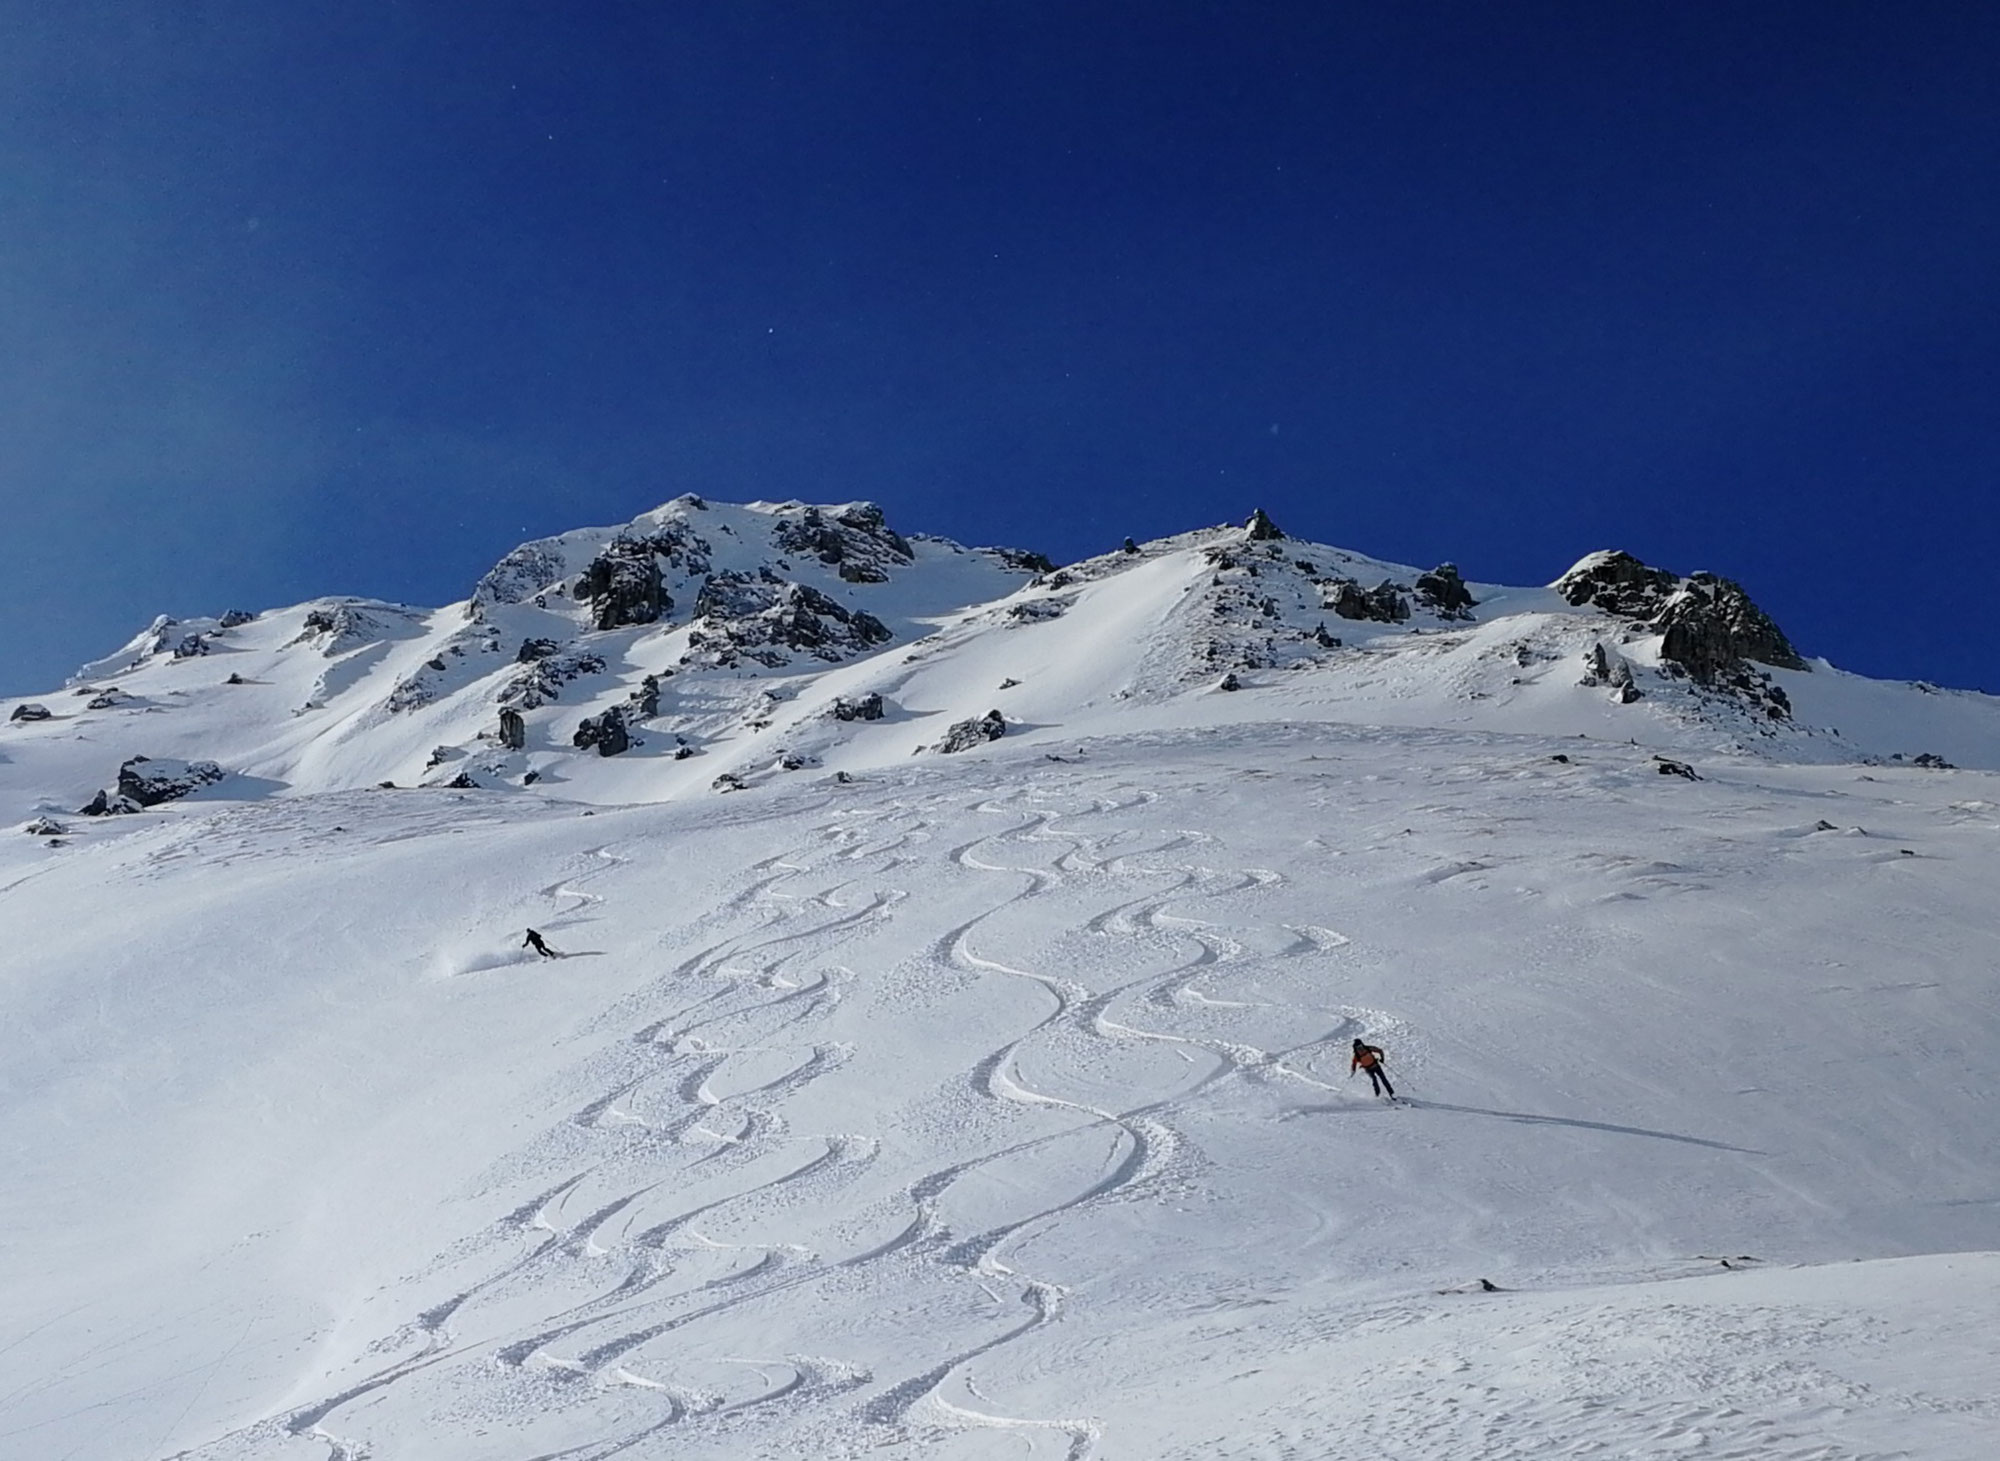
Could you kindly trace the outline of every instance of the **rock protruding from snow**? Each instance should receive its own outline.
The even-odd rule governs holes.
[[[1353,580],[1340,579],[1325,585],[1322,591],[1322,605],[1341,617],[1352,620],[1391,623],[1405,622],[1410,616],[1410,605],[1403,586],[1387,580],[1366,591]]]
[[[978,550],[1013,570],[1038,575],[1052,574],[1058,571],[1058,566],[1044,554],[1038,552],[1004,547],[991,547]],[[930,541],[949,541],[941,539],[930,539]]]
[[[476,618],[486,606],[522,603],[560,581],[566,573],[566,561],[553,543],[544,540],[521,544],[511,551],[480,579],[471,596],[469,611]]]
[[[500,709],[498,735],[501,745],[509,750],[518,751],[525,747],[525,722],[520,710],[509,707]]]
[[[1446,562],[1417,577],[1414,584],[1415,595],[1418,603],[1445,620],[1470,620],[1474,616],[1469,612],[1477,603],[1464,582],[1456,564]]]
[[[1631,554],[1618,550],[1605,550],[1586,555],[1555,581],[1553,588],[1567,602],[1577,607],[1594,606],[1618,617],[1636,620],[1651,620],[1680,580],[1671,572],[1646,565]]]
[[[1284,539],[1286,535],[1261,507],[1256,507],[1246,522],[1244,530],[1248,540],[1254,542],[1276,541]]]
[[[1613,692],[1613,697],[1619,704],[1631,704],[1642,698],[1642,693],[1637,686],[1629,663],[1621,654],[1599,641],[1585,657],[1585,673],[1579,683],[1583,687],[1609,687]]]
[[[915,561],[909,543],[887,524],[881,508],[872,502],[855,502],[830,512],[813,506],[785,504],[772,530],[772,541],[784,553],[810,556],[835,569],[842,580],[857,583],[887,583],[891,568]]]
[[[1008,605],[1005,612],[1008,621],[1019,624],[1041,623],[1060,618],[1074,603],[1074,596],[1022,600]]]
[[[1006,734],[1007,724],[1000,711],[992,709],[982,716],[963,720],[950,726],[935,750],[943,754],[954,754],[999,739]]]
[[[856,698],[841,697],[835,700],[831,709],[831,715],[837,720],[845,722],[882,720],[885,710],[883,698],[879,693],[872,692]]]
[[[257,616],[249,611],[238,609],[230,609],[221,616],[218,622],[219,628],[224,630],[233,629],[254,621]]]
[[[199,788],[222,780],[225,772],[213,761],[184,761],[176,759],[135,756],[120,766],[115,790],[100,790],[88,805],[78,810],[85,816],[130,813],[180,798]]]
[[[664,589],[655,540],[622,537],[615,540],[587,566],[572,588],[575,599],[591,604],[594,626],[600,630],[654,623],[672,604]]]
[[[1661,657],[1682,664],[1698,680],[1708,682],[1748,660],[1790,670],[1806,670],[1807,664],[1771,618],[1734,581],[1699,572],[1683,582],[1662,607],[1652,622],[1664,632]]]
[[[834,663],[887,642],[893,635],[872,613],[851,609],[810,586],[781,579],[765,567],[755,573],[727,572],[713,574],[701,588],[695,608],[698,621],[689,636],[688,663],[729,668],[746,659],[772,669],[790,664],[798,654]]]
[[[30,835],[46,837],[60,837],[66,835],[67,830],[63,825],[51,817],[43,816],[35,819],[27,824],[23,830]]]
[[[601,756],[609,757],[624,753],[631,745],[629,732],[622,709],[613,707],[596,716],[583,719],[572,737],[572,744],[579,749],[595,748]]]
[[[1737,676],[1746,660],[1791,670],[1810,668],[1783,633],[1736,582],[1703,572],[1685,577],[1649,566],[1622,550],[1588,554],[1552,585],[1566,601],[1578,607],[1592,606],[1663,635],[1660,656],[1705,685]]]
[[[315,606],[305,614],[300,633],[289,643],[295,645],[311,643],[326,657],[333,658],[365,645],[379,642],[388,637],[390,628],[379,619],[350,601]]]
[[[559,698],[562,686],[580,677],[604,673],[607,664],[602,656],[583,650],[573,649],[539,658],[501,692],[501,704],[529,711]]]
[[[9,722],[23,723],[51,720],[53,715],[46,706],[38,702],[25,702],[16,706],[9,716]]]

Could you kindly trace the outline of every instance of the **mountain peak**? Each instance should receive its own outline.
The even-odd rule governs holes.
[[[751,786],[813,769],[857,775],[937,745],[939,729],[999,713],[1007,741],[1051,744],[1147,729],[1247,721],[1331,721],[1611,738],[1685,755],[1720,752],[1817,762],[1926,756],[1962,765],[2000,765],[2000,701],[1865,680],[1808,662],[1739,585],[1710,573],[1678,575],[1616,550],[1589,554],[1544,590],[1468,581],[1451,562],[1422,570],[1288,535],[1259,508],[1244,522],[1121,547],[1065,567],[1023,550],[972,547],[895,527],[871,501],[718,503],[688,493],[621,523],[530,540],[507,552],[458,605],[436,610],[340,596],[253,615],[158,620],[115,654],[85,668],[73,699],[5,723],[13,757],[0,771],[25,813],[73,812],[133,756],[219,764],[235,776],[193,795],[253,786],[263,795],[409,784],[552,789],[584,800],[645,801]],[[875,718],[841,718],[835,707],[871,696],[885,708]]]

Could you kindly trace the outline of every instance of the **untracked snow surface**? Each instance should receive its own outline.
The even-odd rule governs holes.
[[[372,610],[383,639],[326,654],[287,610],[225,632],[245,683],[221,689],[221,651],[93,673],[138,703],[15,723],[0,741],[0,795],[61,827],[0,840],[0,1457],[485,1461],[780,1457],[1298,1458],[1990,1458],[2000,1424],[2000,994],[1994,969],[2000,773],[1899,765],[1789,726],[1776,741],[1658,691],[1634,706],[1535,672],[1592,627],[1535,592],[1476,589],[1487,617],[1328,653],[1259,650],[1230,694],[1206,676],[1218,566],[1173,540],[1060,583],[906,613],[887,647],[814,667],[682,667],[644,745],[612,758],[542,740],[510,753],[474,736],[509,669],[401,713],[354,705],[438,655],[463,613]],[[1986,700],[1843,680],[1825,667],[1786,674],[1801,715],[1815,692],[1932,715],[1965,763],[1999,765]],[[73,806],[138,755],[217,759],[226,779],[142,812],[78,819]],[[690,630],[666,621],[564,639],[654,673]],[[995,702],[1008,733],[955,755],[911,754]],[[1378,1101],[1348,1067],[1356,1037],[1383,1047],[1403,1102]],[[923,539],[963,586],[1002,568]],[[881,720],[840,721],[827,705],[882,692]],[[427,759],[474,784],[408,786]]]

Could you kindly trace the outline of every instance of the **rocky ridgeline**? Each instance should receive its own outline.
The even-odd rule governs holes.
[[[399,623],[393,623],[384,606],[371,604],[367,607],[356,601],[334,601],[312,608],[305,616],[299,633],[289,644],[293,646],[310,646],[328,658],[334,658],[366,645],[377,643],[398,633]],[[404,633],[408,627],[408,614],[396,616]]]
[[[563,538],[524,544],[509,554],[477,584],[468,611],[478,620],[497,606],[530,602],[545,609],[566,598],[582,609],[596,631],[673,621],[679,604],[670,584],[687,585],[691,631],[684,666],[725,669],[747,662],[774,669],[802,658],[832,663],[876,647],[893,637],[882,621],[788,575],[798,559],[811,559],[848,583],[881,584],[915,560],[909,541],[888,525],[880,508],[867,502],[833,509],[786,503],[768,514],[768,549],[754,568],[716,570],[716,534],[733,531],[725,524],[702,525],[709,504],[690,494],[620,531],[573,571]],[[526,709],[554,698],[566,681],[591,672],[589,657],[558,653],[560,646],[532,639],[521,653],[537,667],[516,680],[505,698]]]
[[[1030,640],[1064,617],[1095,610],[1096,586],[1168,557],[1177,560],[1138,592],[1160,592],[1157,620],[1143,628],[1144,663],[1118,697],[1158,700],[1197,686],[1248,692],[1275,684],[1268,671],[1349,672],[1359,686],[1460,674],[1466,661],[1512,656],[1516,670],[1581,661],[1580,683],[1625,704],[1655,696],[1672,715],[1769,738],[1786,733],[1792,707],[1772,672],[1808,668],[1786,636],[1735,582],[1710,574],[1676,575],[1618,551],[1589,554],[1551,587],[1583,616],[1553,612],[1545,597],[1514,595],[1497,612],[1524,617],[1516,642],[1475,626],[1488,615],[1454,563],[1419,572],[1291,537],[1261,508],[1244,521],[1122,547],[1060,569],[1038,555],[900,535],[874,505],[711,504],[689,495],[614,529],[584,529],[518,546],[478,581],[463,624],[439,625],[437,614],[368,599],[321,598],[278,616],[264,633],[234,633],[253,617],[236,611],[215,619],[159,620],[90,675],[163,665],[165,685],[197,681],[207,656],[286,648],[320,674],[295,717],[345,695],[352,727],[437,707],[416,719],[460,740],[421,768],[415,785],[464,787],[535,784],[549,768],[524,757],[559,748],[599,756],[749,754],[755,734],[780,727],[772,755],[719,769],[718,786],[816,765],[832,720],[845,736],[892,715],[880,692],[855,689],[812,714],[817,731],[772,706],[799,693],[809,672],[876,654],[904,627],[945,623],[949,630],[911,643],[899,664],[918,663],[988,629]],[[135,757],[85,811],[128,812],[181,796],[220,772],[213,762],[166,763]],[[995,712],[954,722],[927,750],[960,755],[1020,729]],[[91,711],[173,709],[174,699],[83,685]],[[50,708],[33,701],[12,708],[6,734],[34,735]],[[252,678],[208,672],[213,683],[297,683],[242,659]],[[188,742],[179,750],[238,759],[228,745]],[[1454,679],[1447,693],[1477,701],[1489,691]],[[419,653],[397,653],[393,643],[422,635]],[[786,684],[757,688],[765,671],[783,672]],[[979,583],[978,603],[952,597]],[[570,712],[536,715],[568,700]]]
[[[812,556],[824,565],[834,568],[842,580],[855,583],[887,583],[892,568],[910,564],[915,558],[908,542],[887,524],[881,509],[873,503],[858,503],[830,515],[810,505],[779,519],[772,533],[775,544],[786,553]]]
[[[1343,638],[1329,631],[1328,621],[1439,629],[1473,621],[1477,602],[1454,564],[1445,563],[1406,582],[1387,577],[1367,584],[1353,572],[1363,561],[1341,553],[1333,563],[1317,556],[1320,552],[1292,539],[1260,508],[1239,529],[1211,531],[1201,544],[1202,561],[1210,571],[1203,615],[1190,629],[1187,678],[1198,679],[1262,669],[1301,668],[1323,662],[1329,652],[1344,648]],[[1146,552],[1133,543],[1122,556]]]
[[[1789,697],[1758,665],[1800,671],[1811,668],[1773,620],[1732,580],[1701,572],[1684,577],[1647,565],[1623,551],[1603,551],[1586,556],[1557,580],[1553,587],[1568,604],[1594,608],[1630,623],[1637,632],[1659,635],[1661,664],[1670,675],[1683,675],[1703,689],[1727,694],[1774,720],[1791,715]],[[1641,697],[1624,659],[1599,644],[1587,664],[1584,685],[1608,685],[1626,702]]]

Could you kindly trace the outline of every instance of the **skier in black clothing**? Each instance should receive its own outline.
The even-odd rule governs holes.
[[[532,928],[528,928],[523,946],[532,948],[540,955],[547,958],[556,958],[561,956],[547,945],[540,933]]]
[[[1364,1070],[1369,1074],[1374,1095],[1385,1095],[1393,1100],[1395,1093],[1383,1067],[1384,1053],[1380,1048],[1368,1044],[1357,1037],[1353,1043],[1353,1051],[1350,1069],[1350,1076],[1356,1070]]]

